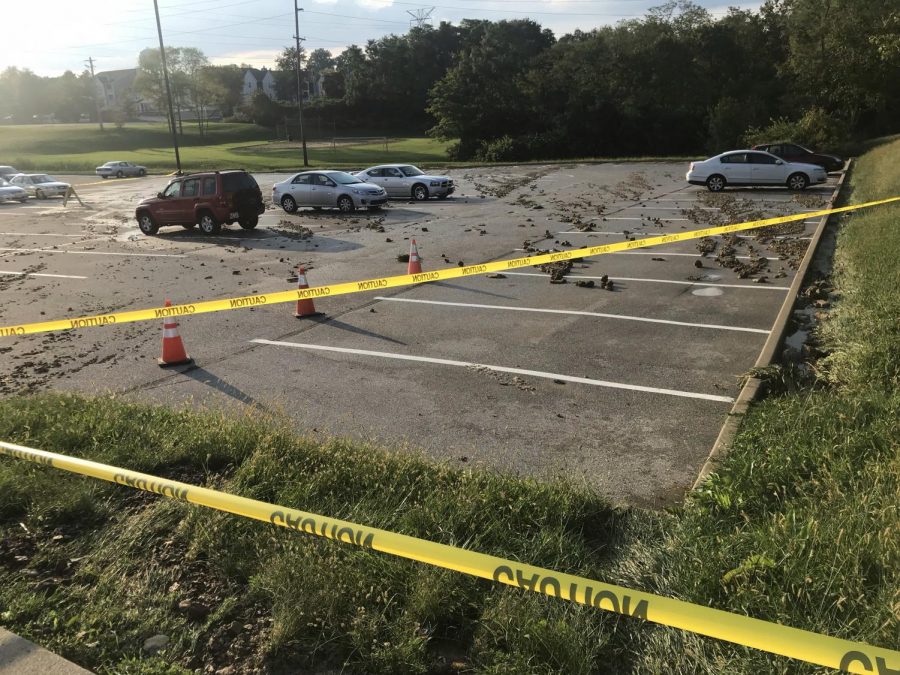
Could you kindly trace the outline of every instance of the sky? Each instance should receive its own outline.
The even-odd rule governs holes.
[[[0,0],[2,23],[0,42],[0,70],[15,65],[48,77],[68,71],[81,72],[91,56],[98,72],[136,66],[138,52],[147,47],[159,48],[152,0],[43,0],[34,6],[19,0]],[[437,26],[442,20],[457,23],[464,18],[493,20],[531,18],[560,36],[578,29],[585,30],[643,16],[647,9],[662,4],[663,0],[438,0],[438,5],[412,0],[300,0],[300,34],[308,51],[322,47],[337,55],[348,45],[359,44],[393,33],[400,34],[407,32],[413,18],[408,12],[431,9],[430,22]],[[293,0],[158,0],[165,43],[170,46],[200,48],[214,64],[245,63],[257,67],[272,67],[276,55],[294,40]],[[761,2],[729,2],[721,0],[694,0],[717,16],[725,15],[729,5],[756,10]]]

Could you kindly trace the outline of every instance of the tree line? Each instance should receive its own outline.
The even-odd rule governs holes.
[[[648,11],[643,18],[559,37],[533,20],[473,20],[412,28],[405,35],[390,35],[347,48],[336,57],[323,48],[308,53],[287,47],[276,61],[276,101],[258,94],[249,103],[243,99],[241,66],[211,66],[200,50],[174,47],[168,55],[176,101],[199,110],[214,108],[269,127],[294,122],[297,91],[294,71],[299,57],[305,84],[324,82],[325,98],[308,101],[306,112],[311,128],[331,127],[340,136],[360,131],[411,135],[424,132],[451,142],[452,158],[494,161],[588,156],[688,154],[717,151],[767,138],[788,139],[828,148],[851,139],[898,131],[900,112],[900,0],[767,0],[758,11],[732,9],[719,19],[689,0],[674,0]],[[89,75],[67,73],[59,78],[41,78],[28,71],[9,69],[0,75],[0,114],[24,117],[29,110],[54,111],[62,121],[92,107]],[[135,85],[145,97],[165,109],[157,49],[141,52]]]

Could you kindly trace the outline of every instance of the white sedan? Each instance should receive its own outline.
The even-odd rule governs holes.
[[[147,172],[146,167],[123,161],[110,161],[96,168],[96,174],[104,179],[114,176],[118,178],[129,177],[140,177],[145,176]]]
[[[368,168],[355,174],[360,179],[383,187],[390,197],[402,198],[423,201],[433,197],[445,199],[454,192],[455,188],[453,180],[446,176],[437,176],[429,175],[413,165],[405,164],[387,164]]]
[[[38,199],[43,199],[55,196],[64,196],[70,187],[68,183],[58,181],[45,174],[18,174],[10,179],[11,183],[22,188],[27,191],[29,195],[36,197]]]
[[[27,201],[28,197],[28,193],[20,187],[13,185],[4,178],[0,176],[0,203],[8,201],[16,200],[23,203]]]
[[[302,172],[274,185],[272,196],[273,203],[280,205],[286,213],[294,213],[301,206],[309,206],[315,209],[328,208],[337,208],[342,212],[351,212],[358,208],[376,208],[387,202],[387,195],[385,190],[377,186],[368,184],[353,175],[344,172],[324,170]]]
[[[711,192],[719,192],[727,186],[785,186],[792,190],[802,190],[812,184],[826,183],[827,177],[825,169],[817,165],[788,162],[770,153],[761,151],[741,150],[723,153],[703,161],[691,163],[685,179],[690,183],[696,185],[705,185]]]

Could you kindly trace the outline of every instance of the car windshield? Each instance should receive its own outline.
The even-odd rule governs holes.
[[[326,175],[337,183],[343,185],[360,183],[364,182],[358,178],[350,174],[343,172],[328,172]]]
[[[414,166],[400,166],[400,170],[404,175],[408,177],[419,176],[424,175],[424,172]]]

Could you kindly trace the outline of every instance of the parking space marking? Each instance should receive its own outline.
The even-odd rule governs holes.
[[[66,234],[44,233],[7,232],[0,232],[0,235],[9,236],[34,236],[55,237],[74,238],[78,238],[86,236],[85,234]]]
[[[672,280],[649,278],[631,278],[614,276],[613,281],[617,282],[622,281],[641,282],[670,284],[690,286],[694,285],[753,290],[773,290],[788,291],[790,287],[776,286],[765,284],[744,285],[734,284],[727,284],[712,282],[690,281]],[[540,273],[528,273],[507,271],[503,273],[509,276],[521,276],[548,279],[548,275]],[[602,280],[601,276],[589,276],[588,275],[566,275],[566,278],[579,279],[585,279]]]
[[[416,356],[394,353],[302,343],[287,342],[262,339],[253,339],[250,343],[317,351],[323,351],[408,361],[430,363],[441,365],[470,368],[485,368],[493,371],[582,384],[617,389],[726,403],[734,403],[732,397],[622,383],[541,371],[429,357]]]
[[[581,234],[588,235],[592,234],[605,235],[624,235],[628,234],[643,235],[657,235],[678,234],[681,232],[650,231],[638,230],[634,230],[626,232],[622,231],[611,231],[589,230],[583,231],[579,230],[577,231],[565,231],[557,232],[556,235],[574,235]],[[772,238],[776,240],[786,239],[805,240],[811,240],[811,237],[796,237],[792,235],[779,235]],[[731,235],[739,238],[752,239],[756,238],[756,235]],[[712,238],[720,238],[725,235],[712,235]]]
[[[187,257],[183,254],[138,253],[103,252],[99,251],[71,250],[48,249],[36,248],[0,248],[0,251],[11,252],[18,252],[61,253],[75,254],[98,255],[136,257]]]
[[[0,276],[19,276],[42,277],[52,278],[73,279],[79,279],[81,280],[88,279],[88,277],[75,275],[68,275],[44,273],[31,273],[11,271],[6,271],[0,270]]]
[[[607,253],[606,255],[648,255],[660,257],[667,255],[672,256],[695,257],[704,257],[698,254],[663,251],[624,251]],[[755,259],[750,256],[735,256],[736,259],[741,259],[746,260]],[[782,260],[778,257],[766,257],[762,259],[774,261]]]
[[[469,303],[451,302],[401,298],[379,297],[374,298],[382,301],[412,303],[481,309],[489,309],[579,316],[605,318],[617,320],[623,320],[652,323],[695,328],[704,328],[720,330],[765,334],[769,334],[769,330],[753,328],[677,321],[607,313],[573,310],[564,310]]]

